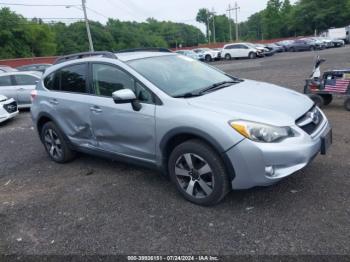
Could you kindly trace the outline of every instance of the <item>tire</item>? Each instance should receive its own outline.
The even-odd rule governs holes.
[[[175,184],[178,190],[186,200],[199,205],[210,206],[219,203],[230,190],[228,177],[226,173],[225,167],[220,156],[209,146],[200,140],[194,139],[185,142],[177,146],[171,153],[168,163],[168,171],[171,179]]]
[[[205,58],[206,63],[207,62],[211,62],[212,60],[211,56],[210,55],[206,55]]]
[[[310,51],[315,51],[315,47],[313,46],[311,46],[310,49]]]
[[[290,48],[290,52],[296,52],[295,48]]]
[[[225,60],[231,60],[232,58],[230,54],[226,54],[225,56]]]
[[[249,52],[248,58],[251,59],[255,59],[257,56],[257,54],[253,52],[251,52],[250,54]]]
[[[332,101],[333,100],[333,96],[330,94],[320,94],[320,95],[323,99],[324,100],[324,104],[325,106],[329,105]]]
[[[350,96],[349,98],[345,99],[344,104],[344,108],[348,111],[350,111]]]
[[[58,163],[66,163],[73,160],[75,157],[76,153],[70,149],[68,144],[58,127],[52,122],[47,122],[43,127],[41,131],[41,140],[43,143],[46,151],[52,160]]]
[[[311,100],[319,107],[321,108],[325,105],[323,97],[319,95],[315,94],[310,94],[312,95],[308,95]]]

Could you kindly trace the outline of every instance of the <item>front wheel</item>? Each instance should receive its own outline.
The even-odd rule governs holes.
[[[248,56],[250,60],[251,59],[255,59],[257,55],[255,54],[257,53],[252,52],[248,54],[250,55]]]
[[[207,62],[211,62],[212,60],[211,56],[210,55],[206,55],[205,58],[206,63]]]
[[[212,148],[202,141],[194,139],[185,142],[177,146],[173,151],[170,156],[168,164],[168,170],[171,178],[180,193],[182,194],[184,198],[196,204],[208,206],[216,204],[222,200],[229,190],[229,183],[225,168],[221,158]]]
[[[67,143],[58,127],[52,122],[47,122],[43,127],[41,131],[41,139],[44,145],[47,152],[52,160],[58,163],[65,163],[70,161],[74,159],[75,155],[75,152],[70,149],[68,143]]]

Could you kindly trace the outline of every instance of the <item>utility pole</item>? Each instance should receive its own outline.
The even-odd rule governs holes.
[[[232,22],[231,16],[231,12],[233,9],[232,10],[230,3],[227,10],[229,13],[229,38],[232,43],[232,25],[231,20]]]
[[[213,42],[216,43],[216,39],[215,24],[215,15],[216,13],[213,6],[212,10],[213,22]]]
[[[94,50],[91,34],[88,20],[87,16],[86,7],[86,0],[82,0],[82,6],[84,14],[84,16],[86,27],[89,43],[89,47],[91,52],[94,52]]]
[[[210,17],[210,12],[207,8],[207,30],[208,44],[210,44],[210,23],[209,25]]]
[[[234,8],[231,8],[231,11],[235,10],[233,11],[235,11],[235,15],[236,21],[235,20],[236,26],[236,41],[240,40],[239,39],[238,19],[238,11],[240,8],[237,3],[236,1],[235,4]]]

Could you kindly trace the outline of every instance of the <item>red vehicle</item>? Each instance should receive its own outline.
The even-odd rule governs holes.
[[[315,103],[317,106],[322,107],[328,105],[332,102],[334,96],[344,97],[345,99],[344,106],[346,110],[350,111],[350,69],[334,70],[325,72],[321,78],[320,65],[327,60],[318,58],[315,65],[314,70],[310,78],[306,80],[306,84],[304,88],[304,93],[308,95]]]

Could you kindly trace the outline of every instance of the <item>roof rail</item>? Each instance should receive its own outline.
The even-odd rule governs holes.
[[[172,52],[171,50],[166,48],[151,47],[149,48],[139,48],[125,49],[116,51],[116,53],[120,53],[133,52]]]
[[[80,59],[88,57],[99,56],[105,57],[108,58],[117,59],[117,57],[114,53],[106,51],[97,51],[93,52],[84,52],[72,54],[60,57],[59,58],[55,60],[54,64],[57,64],[72,60]]]

